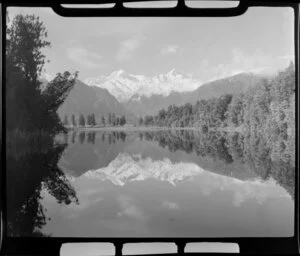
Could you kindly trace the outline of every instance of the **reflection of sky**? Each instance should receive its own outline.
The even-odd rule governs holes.
[[[102,236],[106,237],[117,236],[212,236],[281,236],[292,235],[293,223],[293,202],[284,189],[278,186],[272,180],[265,182],[258,180],[252,180],[244,181],[231,177],[224,176],[204,170],[194,163],[172,162],[167,158],[162,160],[154,161],[149,157],[144,159],[137,155],[133,157],[128,154],[124,153],[118,155],[108,166],[96,170],[92,170],[77,178],[72,177],[71,181],[77,193],[80,204],[58,205],[51,196],[44,192],[43,205],[49,210],[46,214],[51,219],[44,228],[43,232],[61,236]]]
[[[201,176],[201,185],[199,188],[203,195],[209,195],[215,190],[226,191],[230,190],[233,194],[233,204],[236,206],[240,206],[246,199],[256,199],[258,203],[262,204],[267,197],[289,196],[283,189],[275,185],[273,180],[266,181],[264,182],[258,179],[247,181],[242,181],[238,179],[228,177],[205,171],[196,164],[194,163],[173,163],[167,158],[160,161],[154,161],[149,157],[143,160],[140,155],[135,155],[132,157],[127,154],[119,154],[117,158],[108,165],[107,167],[85,173],[84,176],[93,179],[110,180],[113,184],[123,186],[128,182],[148,179],[153,178],[170,183],[175,186],[179,182],[183,180],[193,180],[195,176]],[[176,208],[174,205],[169,208]],[[168,205],[165,201],[163,205]]]

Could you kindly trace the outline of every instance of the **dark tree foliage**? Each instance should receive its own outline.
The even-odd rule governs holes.
[[[124,114],[120,119],[120,125],[122,126],[126,124],[126,119]]]
[[[66,114],[63,121],[63,125],[66,126],[70,125],[69,124],[68,117]]]
[[[108,124],[111,125],[112,123],[112,116],[110,112],[108,115]]]
[[[105,126],[106,126],[106,121],[104,116],[102,116],[101,119],[102,125]]]
[[[68,71],[63,74],[58,73],[56,77],[48,84],[46,88],[41,95],[44,103],[43,108],[40,112],[40,120],[44,120],[40,126],[41,129],[48,130],[52,130],[56,132],[63,130],[63,128],[57,113],[58,108],[62,105],[75,83],[77,77],[77,73],[71,75]]]
[[[244,123],[243,116],[243,95],[241,94],[238,95],[234,95],[232,98],[232,100],[228,107],[227,114],[227,125],[237,127]]]
[[[95,144],[96,133],[94,132],[88,132],[87,135],[87,142],[93,144]]]
[[[66,147],[66,144],[57,144],[53,143],[53,138],[48,133],[36,134],[29,137],[26,133],[14,132],[9,133],[7,144],[7,199],[9,203],[7,208],[8,214],[8,231],[9,235],[18,236],[44,236],[39,230],[46,224],[45,211],[40,202],[41,196],[41,190],[46,190],[56,199],[58,203],[69,204],[72,202],[78,204],[79,202],[74,189],[67,179],[63,171],[58,166],[58,162],[62,154]]]
[[[77,126],[76,119],[75,121],[75,116],[73,113],[71,118],[72,126],[75,126],[73,127]]]
[[[83,114],[80,114],[79,119],[79,125],[83,127],[84,125],[85,127],[85,118]]]
[[[6,71],[7,135],[6,139],[7,157],[7,181],[8,185],[7,196],[9,202],[8,209],[8,234],[16,236],[47,236],[39,231],[46,222],[43,206],[40,202],[42,190],[46,190],[60,203],[69,204],[73,202],[78,203],[75,191],[62,171],[58,168],[58,162],[66,145],[55,140],[55,135],[59,132],[66,131],[57,113],[57,109],[63,103],[74,84],[78,73],[72,74],[68,72],[58,73],[54,79],[42,88],[39,80],[45,61],[45,57],[42,53],[42,49],[51,45],[47,40],[47,32],[42,22],[35,15],[16,15],[6,30]],[[68,142],[66,135],[63,141]],[[68,118],[65,118],[65,126]]]
[[[142,117],[139,117],[139,123],[138,121],[139,125],[143,125],[144,121]]]
[[[93,112],[91,115],[91,125],[94,126],[97,124],[96,121],[95,115]]]
[[[43,68],[45,61],[45,57],[42,53],[41,49],[45,47],[49,47],[50,43],[47,39],[47,32],[43,22],[41,22],[37,16],[33,15],[27,15],[25,16],[20,14],[15,16],[10,27],[7,27],[6,50],[6,54],[8,63],[12,66],[16,67],[25,79],[27,81],[31,83],[34,90],[38,90],[40,84],[37,80]]]
[[[236,160],[240,160],[250,166],[263,179],[273,178],[288,191],[293,195],[295,178],[295,70],[293,62],[288,67],[271,80],[263,80],[240,95],[226,95],[216,98],[198,101],[195,105],[186,104],[182,106],[171,105],[166,109],[160,110],[156,116],[148,115],[144,117],[143,122],[139,121],[139,125],[151,126],[184,127],[194,126],[201,133],[202,139],[196,138],[190,141],[193,136],[185,133],[186,138],[182,141],[179,132],[177,137],[168,138],[165,134],[159,138],[159,145],[169,148],[172,152],[181,147],[188,152],[195,148],[197,154],[203,156],[208,154],[229,163]],[[211,133],[225,130],[236,132],[225,140]],[[146,133],[139,137],[152,140],[156,135]],[[197,141],[203,142],[197,145]]]
[[[181,151],[188,153],[194,152],[200,157],[204,157],[206,160],[208,156],[216,161],[221,161],[226,165],[236,162],[243,164],[244,168],[249,169],[249,168],[262,179],[265,180],[271,178],[278,182],[279,185],[286,189],[289,194],[294,198],[295,178],[295,167],[294,162],[285,160],[287,155],[281,155],[276,159],[271,158],[272,151],[264,139],[256,139],[254,142],[252,138],[237,132],[232,133],[215,131],[210,131],[206,133],[202,133],[201,131],[189,130],[169,130],[167,131],[145,132],[140,132],[139,136],[140,140],[156,141],[160,147],[165,148],[172,152]]]
[[[232,95],[224,95],[217,99],[203,100],[199,101],[193,106],[192,104],[188,103],[182,106],[178,106],[172,105],[167,108],[167,110],[163,109],[159,111],[157,115],[153,116],[147,114],[142,121],[141,117],[139,120],[139,125],[152,126],[182,127],[202,127],[202,126],[214,128],[221,126],[225,123],[227,110],[232,98]]]
[[[224,95],[218,98],[198,101],[195,105],[187,104],[180,106],[171,105],[166,109],[160,110],[157,115],[146,115],[143,119],[139,118],[139,125],[152,126],[179,127],[195,127],[204,133],[211,131],[225,129],[243,131],[246,137],[249,137],[252,144],[261,138],[271,151],[271,156],[273,160],[287,154],[291,157],[286,157],[285,161],[293,161],[295,153],[295,68],[292,62],[286,69],[281,72],[272,80],[264,80],[252,87],[242,94],[236,95]]]
[[[39,80],[45,61],[45,57],[42,53],[42,49],[51,45],[47,40],[47,32],[45,27],[38,17],[31,15],[16,15],[12,21],[11,25],[7,27],[6,40],[6,88],[7,110],[7,130],[13,130],[15,129],[28,131],[43,130],[53,133],[65,130],[56,112],[58,108],[64,101],[74,84],[77,73],[72,75],[68,72],[61,74],[59,73],[47,86],[45,90],[40,90],[41,83]]]
[[[85,140],[85,135],[86,135],[84,131],[79,133],[79,138],[80,144],[83,144]]]
[[[96,124],[95,114],[93,112],[92,114],[88,115],[86,119],[87,126],[88,125],[93,126],[97,125]]]
[[[86,121],[87,125],[91,125],[91,115],[87,115]]]
[[[114,127],[116,124],[116,115],[113,113],[111,117],[111,123]]]
[[[75,145],[76,139],[76,131],[73,131],[71,140],[73,145],[74,143]]]

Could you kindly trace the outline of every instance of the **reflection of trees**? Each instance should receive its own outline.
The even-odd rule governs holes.
[[[167,147],[169,151],[174,152],[180,150],[189,153],[195,152],[199,155],[204,156],[208,155],[214,158],[222,160],[226,163],[230,163],[233,161],[231,156],[228,151],[225,138],[224,138],[217,133],[210,133],[202,134],[198,132],[191,131],[185,130],[186,131],[180,130],[182,131],[158,131],[154,133],[149,132],[145,132],[143,136],[140,136],[140,138],[144,138],[146,140],[154,140],[158,142],[160,146],[164,148]]]
[[[118,132],[118,131],[109,132],[105,131],[107,132],[103,132],[101,136],[101,139],[104,143],[104,141],[108,140],[109,144],[114,144],[117,142],[115,141],[120,141],[125,142],[127,134],[125,134],[127,133],[122,131]],[[95,144],[96,138],[96,132],[94,131],[85,132],[87,131],[81,131],[78,136],[78,141],[79,139],[80,144],[82,144],[86,142],[91,144]],[[74,144],[76,140],[76,131],[72,132],[72,143]],[[84,139],[87,138],[86,140]]]
[[[143,141],[144,134],[143,133],[139,133],[140,142],[142,139]]]
[[[76,138],[76,131],[73,131],[72,134],[72,144],[73,144],[77,141],[75,140]]]
[[[79,134],[79,138],[80,144],[83,144],[85,140],[85,134],[87,133],[83,132],[80,132]]]
[[[252,132],[245,135],[237,132],[233,133],[210,132],[202,133],[198,131],[184,130],[178,131],[168,131],[146,132],[141,132],[139,135],[140,139],[151,140],[156,140],[160,146],[167,149],[172,152],[179,150],[189,153],[194,152],[199,156],[203,157],[208,156],[218,160],[221,160],[228,165],[234,161],[240,161],[246,164],[257,174],[264,180],[272,177],[279,185],[283,187],[294,197],[295,177],[295,167],[293,159],[295,159],[294,152],[290,151],[284,149],[280,155],[278,152],[274,160],[274,149],[270,147],[266,140],[261,134]],[[288,141],[285,143],[290,144],[294,142]]]
[[[122,131],[118,134],[120,134],[120,138],[124,143],[126,139],[126,135],[127,136],[125,132]]]
[[[287,190],[294,200],[295,192],[295,166],[293,169],[290,164],[285,162],[281,160],[277,161],[272,163],[272,176],[278,183],[280,185]]]
[[[229,152],[229,153],[232,157],[234,161],[237,160],[243,159],[244,143],[243,145],[244,140],[244,136],[241,134],[237,132],[234,133],[230,135],[232,136],[227,136],[227,140],[226,141]]]
[[[95,144],[95,140],[96,134],[95,132],[88,132],[87,135],[87,142],[90,143]]]
[[[266,142],[263,137],[250,136],[246,136],[244,140],[244,157],[245,161],[258,175],[264,179],[266,179],[270,176],[271,172],[271,167],[270,148],[268,147],[267,146]]]
[[[39,229],[46,224],[45,210],[39,201],[42,199],[41,192],[42,189],[46,189],[48,193],[55,197],[58,203],[70,204],[72,202],[78,203],[75,191],[67,179],[62,171],[58,168],[57,164],[67,144],[54,144],[51,137],[43,138],[42,144],[28,147],[24,146],[19,148],[11,144],[11,140],[7,145],[7,201],[8,231],[9,235],[18,236],[43,236]],[[21,139],[16,143],[22,144]]]

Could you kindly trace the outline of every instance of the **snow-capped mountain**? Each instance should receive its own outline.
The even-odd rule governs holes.
[[[91,170],[82,175],[89,178],[97,178],[103,180],[107,180],[111,181],[114,185],[124,186],[127,182],[136,181],[140,181],[145,180],[150,178],[154,178],[159,180],[168,182],[174,186],[180,181],[191,178],[199,174],[204,171],[197,165],[193,163],[172,163],[168,158],[158,161],[154,161],[150,158],[142,159],[140,155],[135,156],[131,156],[126,153],[120,153],[107,167],[96,170]]]
[[[65,116],[71,117],[74,113],[77,119],[79,115],[82,114],[85,116],[95,112],[96,122],[101,124],[101,117],[103,116],[107,117],[109,113],[113,113],[118,116],[125,115],[127,121],[133,121],[135,118],[135,116],[121,104],[117,101],[115,97],[108,92],[108,90],[98,87],[93,86],[89,86],[83,83],[79,80],[77,80],[73,88],[68,95],[63,104],[58,108],[58,113],[62,121]]]
[[[177,72],[174,69],[165,74],[161,74],[153,77],[147,77],[143,75],[138,75],[128,74],[124,71],[120,70],[112,72],[109,76],[100,76],[93,78],[89,78],[84,81],[87,85],[93,86],[97,86],[108,90],[119,102],[128,102],[131,98],[135,100],[139,100],[141,96],[148,97],[155,95],[169,96],[172,92],[186,92],[195,90],[201,85],[200,81],[189,76],[181,74]]]
[[[265,188],[274,186],[275,182],[272,178],[267,181],[264,181],[259,178],[254,178],[245,180],[241,180],[237,178],[222,175],[205,170],[196,164],[183,162],[174,163],[167,158],[156,161],[149,158],[142,159],[140,155],[134,155],[132,156],[126,153],[121,153],[106,167],[95,170],[90,170],[77,179],[83,179],[109,181],[118,186],[124,186],[130,182],[139,181],[144,181],[150,179],[155,179],[159,181],[168,183],[174,186],[186,181],[193,181],[196,177],[200,177],[202,186],[199,186],[199,193],[209,194],[216,189],[223,191],[230,190],[234,192],[235,196],[234,204],[239,205],[245,200],[243,199],[255,198],[262,202],[268,195]],[[238,193],[236,193],[236,188],[240,188]]]

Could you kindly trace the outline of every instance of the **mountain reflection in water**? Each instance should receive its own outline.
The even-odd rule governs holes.
[[[132,132],[72,132],[59,138],[67,145],[64,150],[60,150],[55,159],[42,155],[26,154],[27,159],[14,159],[14,164],[8,160],[8,166],[15,168],[17,163],[23,169],[27,161],[27,166],[35,167],[47,174],[44,178],[39,172],[26,169],[28,182],[24,184],[28,192],[21,198],[10,190],[11,196],[18,197],[18,205],[8,210],[11,235],[43,235],[62,236],[135,237],[139,236],[150,237],[186,237],[283,236],[293,235],[295,168],[290,160],[280,159],[273,160],[269,150],[262,147],[263,143],[251,144],[239,133],[228,134],[214,133],[202,134],[196,131],[176,131]],[[49,177],[54,173],[62,175],[59,183]],[[9,179],[12,189],[16,187],[16,179],[10,174]],[[60,199],[53,191],[59,188],[66,199]],[[25,212],[33,197],[35,209]],[[37,224],[36,220],[38,216],[43,216],[43,222]],[[52,183],[57,185],[56,189],[48,189]],[[16,227],[20,222],[24,228],[20,230]],[[255,152],[260,152],[261,158]]]

